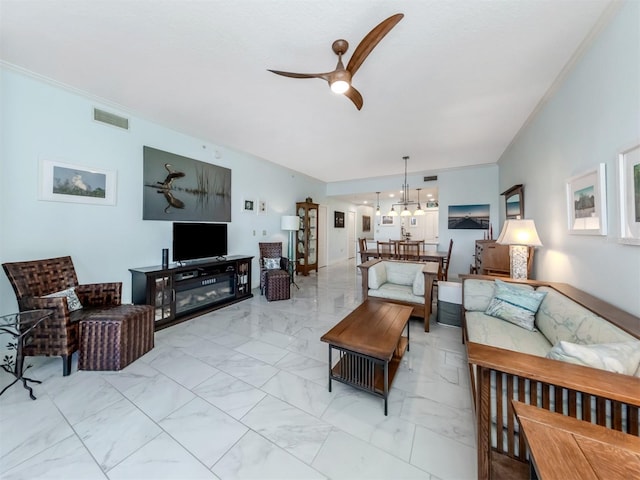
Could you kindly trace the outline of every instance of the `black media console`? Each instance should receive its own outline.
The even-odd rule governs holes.
[[[179,266],[173,264],[166,268],[155,266],[130,269],[132,277],[132,300],[134,304],[147,304],[155,307],[155,319],[156,331],[206,312],[214,310],[251,297],[251,261],[253,257],[243,256],[229,256],[222,260],[211,260],[191,263]]]

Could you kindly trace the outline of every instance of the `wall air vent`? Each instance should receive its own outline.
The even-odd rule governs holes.
[[[437,181],[437,175],[433,175],[435,176],[424,176],[423,182],[424,181],[425,182],[433,181]]]
[[[94,107],[94,120],[127,130],[129,130],[129,119],[114,114]]]

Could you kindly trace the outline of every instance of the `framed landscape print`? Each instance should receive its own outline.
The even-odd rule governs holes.
[[[606,207],[605,164],[601,163],[594,169],[568,179],[566,185],[568,229],[570,234],[607,235]]]
[[[39,200],[90,204],[99,205],[116,205],[116,172],[48,160],[42,160],[40,167]]]
[[[635,245],[640,245],[640,144],[619,154],[618,165],[619,200],[620,222],[620,242]]]
[[[382,216],[381,217],[381,221],[380,225],[385,226],[390,226],[394,225],[394,216],[384,215]]]

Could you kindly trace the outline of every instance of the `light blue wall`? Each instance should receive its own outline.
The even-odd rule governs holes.
[[[490,204],[490,221],[493,227],[493,238],[497,238],[499,231],[498,223],[499,215],[499,203],[501,199],[498,187],[498,168],[495,164],[464,169],[446,171],[438,174],[439,216],[439,250],[447,250],[451,238],[454,242],[448,274],[450,280],[460,274],[468,274],[470,265],[474,263],[475,240],[482,239],[487,232],[483,230],[472,230],[448,229],[448,206],[453,205]]]
[[[93,101],[84,96],[3,67],[0,71],[2,110],[2,138],[0,168],[0,263],[68,255],[72,256],[80,282],[122,281],[124,301],[129,301],[131,292],[129,268],[160,264],[162,248],[171,248],[171,222],[142,220],[142,154],[144,145],[230,168],[232,172],[232,221],[229,225],[229,254],[258,255],[258,241],[283,241],[285,254],[287,237],[280,229],[280,217],[284,214],[294,214],[295,203],[309,196],[323,203],[326,188],[324,183],[252,156],[208,143],[144,120],[133,115]],[[117,172],[117,205],[103,206],[42,201],[38,200],[39,163],[42,158]],[[131,130],[125,131],[92,121],[92,110],[94,106],[129,117]],[[17,309],[14,293],[3,273],[0,277],[0,315]],[[268,215],[261,216],[240,212],[241,198],[246,197],[267,199]],[[257,262],[254,258],[254,288],[258,283]]]
[[[500,192],[519,182],[525,185],[525,217],[535,220],[543,246],[537,249],[535,270],[536,278],[566,282],[595,295],[636,315],[640,315],[640,247],[618,244],[619,229],[618,187],[616,169],[618,153],[640,143],[640,2],[630,1],[623,4],[612,20],[596,38],[555,93],[520,134],[500,160]],[[568,231],[565,185],[568,178],[595,168],[600,162],[606,165],[608,236],[569,235]],[[504,219],[504,206],[500,212]]]

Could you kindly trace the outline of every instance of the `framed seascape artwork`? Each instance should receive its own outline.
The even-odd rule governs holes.
[[[370,232],[371,230],[371,217],[369,216],[363,215],[362,220],[362,228],[363,232]]]
[[[344,228],[345,224],[345,221],[344,212],[336,211],[334,213],[334,228]]]
[[[640,245],[640,144],[619,154],[618,165],[619,199],[620,223],[620,242],[635,245]]]
[[[231,222],[231,170],[226,168],[145,146],[143,150],[143,220],[192,221]]]
[[[116,205],[116,172],[47,160],[41,160],[40,165],[39,192],[39,200],[90,204],[99,205]]]
[[[490,204],[478,204],[476,205],[450,205],[448,208],[448,229],[479,229],[486,230],[489,228],[490,220]]]
[[[568,179],[566,185],[568,229],[570,234],[599,235],[607,235],[606,204],[606,191],[605,164],[601,163],[594,169]]]

